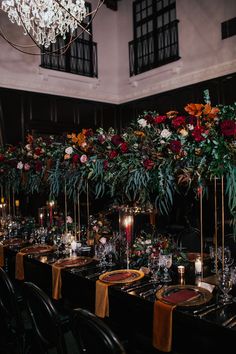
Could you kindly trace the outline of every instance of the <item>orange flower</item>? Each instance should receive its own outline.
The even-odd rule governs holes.
[[[173,117],[177,116],[178,112],[173,110],[174,111],[170,111],[166,113],[166,116],[169,118],[175,118]]]
[[[219,108],[213,107],[212,108],[210,104],[206,104],[204,109],[203,111],[204,115],[208,118],[213,119],[216,117],[219,112]]]
[[[28,134],[26,139],[28,143],[28,144],[32,144],[33,142],[33,136],[29,134]]]
[[[141,131],[134,131],[134,134],[139,137],[141,138],[145,136],[145,133]]]
[[[73,143],[77,143],[78,139],[75,133],[70,134],[72,135],[68,134],[67,137],[67,138],[71,139]]]
[[[83,130],[79,135],[78,133],[77,139],[78,145],[81,146],[83,146],[81,145],[85,142],[86,138],[83,132],[84,130],[83,128]]]
[[[202,104],[196,104],[192,103],[190,104],[186,104],[188,105],[184,107],[185,111],[187,111],[189,115],[194,115],[192,116],[200,117],[202,114],[204,107],[204,105]]]
[[[70,159],[71,155],[69,154],[65,154],[64,156],[64,160],[66,160]]]

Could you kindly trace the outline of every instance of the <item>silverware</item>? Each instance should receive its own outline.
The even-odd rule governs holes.
[[[226,326],[227,328],[227,325],[229,329],[230,327],[228,326],[230,326],[232,321],[236,318],[236,315],[231,316],[229,319],[228,319],[222,323],[222,326]]]
[[[236,320],[232,321],[227,327],[228,328],[232,328],[236,326]]]
[[[207,310],[208,311],[205,311],[197,315],[200,319],[201,318],[212,312],[213,312],[217,311],[227,305],[225,304],[217,304],[217,306]]]
[[[139,296],[140,296],[144,298],[145,298],[153,294],[159,290],[164,286],[162,285],[158,285],[157,287],[149,289],[150,290],[145,291],[140,293]]]
[[[88,279],[92,279],[101,275],[105,273],[107,270],[102,270],[104,271],[100,271],[96,273],[94,273],[85,277]]]
[[[140,289],[146,286],[150,285],[150,284],[149,282],[145,282],[141,284],[136,285],[138,284],[136,284],[134,287],[134,285],[126,288],[120,289],[126,292],[129,292]]]
[[[213,308],[217,306],[217,303],[212,304],[208,305],[203,308],[198,309],[193,311],[193,315],[194,313],[195,315],[200,313],[203,312],[204,312],[208,309],[209,309]]]

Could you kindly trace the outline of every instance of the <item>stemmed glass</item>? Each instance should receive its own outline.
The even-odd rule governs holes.
[[[151,277],[150,282],[154,283],[154,284],[160,281],[160,275],[159,277],[160,267],[160,259],[159,255],[155,255],[151,254],[149,255],[148,264],[148,268],[149,268],[151,273]]]
[[[222,259],[223,254],[223,250],[222,247],[219,247],[218,250],[218,257],[220,261],[222,264],[222,269],[223,267],[223,261],[224,263],[224,269],[221,270],[228,273],[229,272],[229,268],[233,263],[233,258],[231,256],[231,252],[228,246],[227,246],[225,247],[224,248],[224,259]]]
[[[163,265],[163,269],[164,273],[163,276],[161,280],[162,282],[167,283],[172,281],[172,279],[169,273],[169,270],[172,265],[172,254],[160,254],[160,263],[162,267]]]
[[[218,284],[219,288],[223,294],[222,293],[220,302],[224,304],[228,304],[232,302],[232,295],[229,295],[229,293],[232,289],[233,283],[232,278],[230,273],[223,272],[219,274],[218,280]]]

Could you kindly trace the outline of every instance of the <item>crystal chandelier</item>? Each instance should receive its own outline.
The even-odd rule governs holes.
[[[61,36],[65,38],[67,32],[73,33],[77,27],[82,27],[81,23],[86,16],[85,0],[2,0],[1,8],[8,14],[10,21],[24,28],[24,34],[29,35],[38,45],[42,45],[47,49],[51,43],[56,43],[57,36]]]

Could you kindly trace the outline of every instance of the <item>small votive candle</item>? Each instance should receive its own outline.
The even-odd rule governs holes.
[[[18,207],[19,207],[20,203],[20,201],[19,200],[15,200],[15,206]]]
[[[181,265],[180,265],[177,267],[178,271],[178,275],[182,277],[184,276],[185,272],[185,266]]]
[[[202,273],[202,261],[200,256],[196,258],[195,261],[195,272],[196,276],[198,273],[198,275]]]

